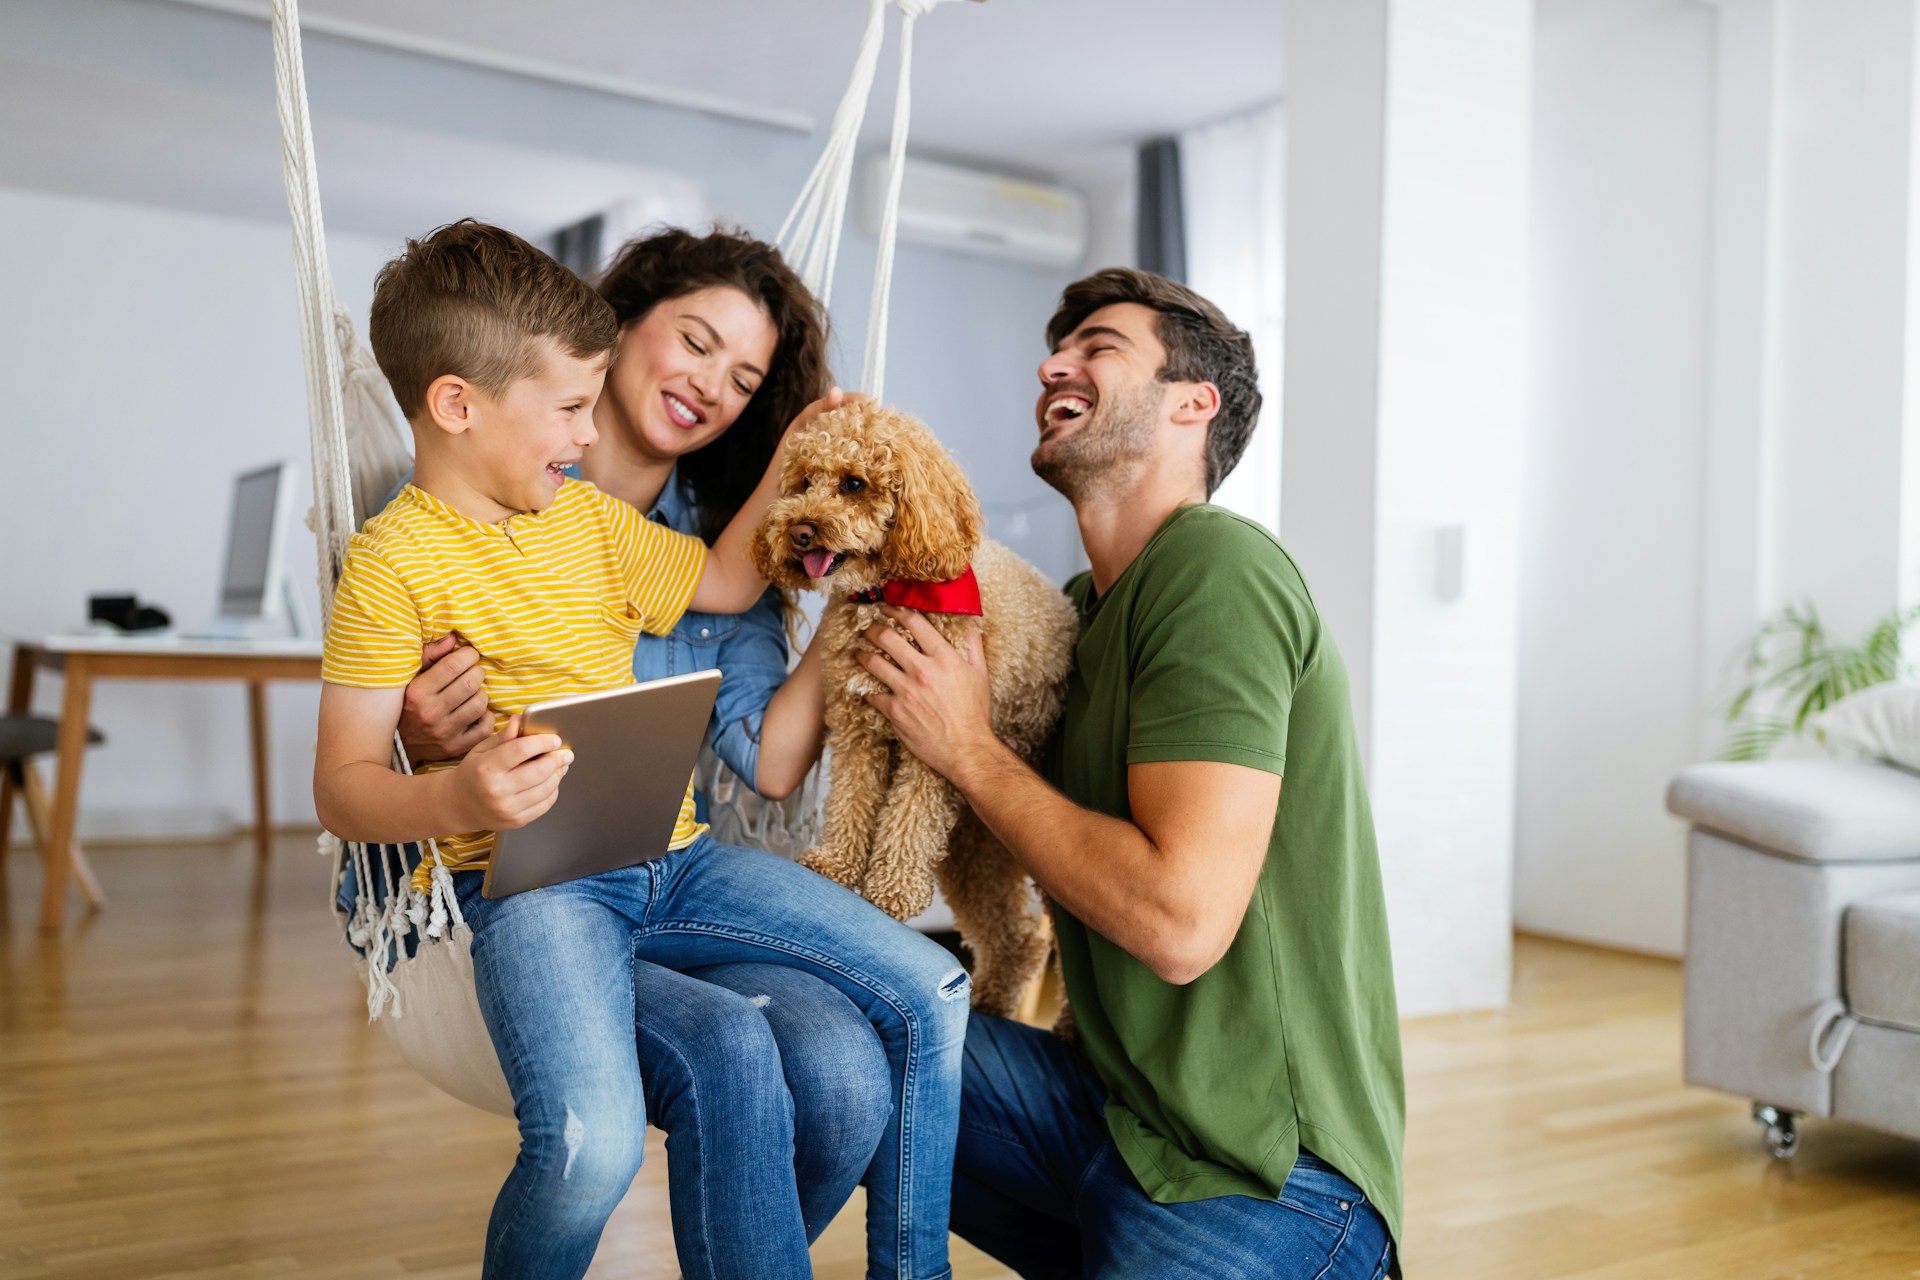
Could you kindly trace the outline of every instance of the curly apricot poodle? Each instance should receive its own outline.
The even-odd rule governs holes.
[[[963,648],[970,633],[982,634],[992,693],[992,728],[1024,758],[1032,760],[1060,716],[1077,627],[1072,605],[1039,572],[999,543],[984,540],[980,506],[957,464],[923,424],[894,410],[858,402],[827,413],[788,441],[779,495],[754,540],[753,553],[761,572],[783,589],[817,589],[828,597],[816,643],[823,643],[831,774],[822,841],[802,861],[903,920],[928,908],[937,879],[974,959],[974,1005],[983,1011],[1010,1015],[1045,958],[1051,940],[1028,878],[948,782],[900,745],[887,719],[863,699],[881,687],[856,660],[883,601],[919,608],[943,637]]]

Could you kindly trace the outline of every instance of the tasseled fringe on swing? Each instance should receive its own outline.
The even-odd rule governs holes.
[[[781,801],[764,798],[745,785],[714,753],[710,746],[703,748],[695,770],[695,788],[707,796],[709,802],[708,823],[712,837],[721,843],[762,849],[795,859],[819,843],[824,828],[824,795],[830,771],[831,750],[827,748],[793,794]]]
[[[366,962],[367,1003],[369,1022],[389,1013],[396,1018],[405,1016],[400,992],[391,979],[394,967],[406,957],[409,937],[419,945],[441,944],[451,936],[451,929],[466,927],[448,867],[441,863],[436,841],[429,844],[431,891],[424,892],[415,887],[403,853],[406,845],[349,843],[327,833],[321,833],[318,851],[336,867],[336,896],[341,873],[350,862],[355,874],[356,894],[345,920],[344,938],[360,951]]]
[[[419,946],[442,943],[451,937],[450,928],[466,927],[450,873],[436,840],[426,841],[425,860],[430,864],[430,891],[423,892],[413,885],[413,873],[404,860],[405,844],[368,844],[344,841],[330,833],[322,833],[318,851],[333,860],[335,899],[348,858],[355,872],[356,897],[347,917],[345,936],[365,958],[369,1022],[376,1020],[389,1010],[394,1018],[404,1017],[400,991],[392,981],[392,971],[407,957],[406,942],[411,935]],[[413,774],[397,732],[393,748],[396,768],[409,775]],[[373,871],[377,863],[384,895],[376,892]]]

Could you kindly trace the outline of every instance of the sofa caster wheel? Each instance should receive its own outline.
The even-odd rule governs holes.
[[[1752,1112],[1753,1119],[1765,1129],[1764,1138],[1770,1153],[1779,1160],[1791,1159],[1797,1151],[1799,1136],[1796,1113],[1755,1102]]]

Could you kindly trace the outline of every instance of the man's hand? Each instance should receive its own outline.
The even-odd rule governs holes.
[[[406,686],[399,725],[400,736],[409,760],[426,761],[457,759],[491,737],[492,720],[485,693],[477,650],[451,633],[429,643],[423,649],[421,674]]]
[[[455,772],[458,808],[462,829],[506,830],[524,826],[545,813],[556,801],[559,785],[574,757],[555,734],[520,735],[520,716],[516,716],[466,755]]]
[[[958,784],[967,768],[1002,748],[991,729],[991,692],[981,636],[968,635],[965,651],[956,650],[921,613],[889,605],[882,608],[883,616],[906,631],[913,643],[895,629],[880,622],[863,634],[880,652],[861,652],[860,662],[889,692],[868,694],[866,700],[889,718],[904,746],[937,772]]]

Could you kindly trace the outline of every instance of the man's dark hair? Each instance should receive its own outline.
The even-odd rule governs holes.
[[[1157,376],[1164,382],[1210,382],[1218,389],[1221,404],[1209,428],[1206,445],[1206,490],[1210,496],[1238,463],[1258,419],[1262,401],[1251,339],[1247,332],[1234,326],[1214,304],[1185,286],[1160,275],[1130,268],[1106,268],[1067,286],[1046,331],[1049,349],[1056,349],[1091,313],[1115,304],[1132,303],[1149,307],[1158,314],[1158,335],[1167,357]]]

